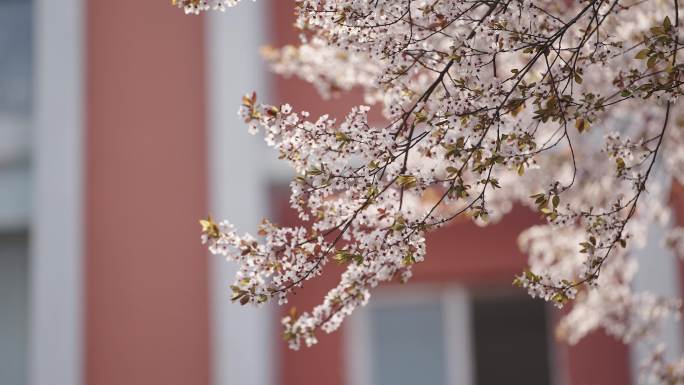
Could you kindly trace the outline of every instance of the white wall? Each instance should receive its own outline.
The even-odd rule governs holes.
[[[634,255],[639,265],[639,269],[635,277],[633,285],[635,291],[644,291],[675,298],[681,298],[681,291],[679,279],[679,265],[675,256],[663,243],[665,232],[662,227],[655,223],[650,226],[646,235],[646,242],[643,248],[635,251]],[[670,318],[662,325],[662,329],[657,334],[647,341],[631,345],[630,354],[633,382],[635,384],[639,383],[641,365],[651,352],[655,344],[664,343],[666,347],[666,355],[669,360],[677,360],[683,352],[682,347],[682,323]],[[663,187],[661,191],[650,191],[651,194],[658,194],[665,203],[669,199],[670,183],[665,181],[663,175],[657,174],[653,176]]]
[[[236,114],[243,95],[256,89],[260,100],[267,100],[267,75],[258,49],[265,43],[268,1],[244,2],[224,13],[212,13],[209,18],[207,33],[208,45],[209,128],[210,196],[211,214],[218,219],[228,219],[242,231],[254,234],[260,219],[268,214],[268,184],[265,155],[267,150],[261,138],[248,135],[246,126]],[[274,383],[273,347],[277,338],[272,335],[272,309],[267,307],[256,309],[231,303],[229,286],[233,281],[235,267],[218,257],[211,256],[210,275],[212,279],[211,320],[211,340],[213,348],[213,385],[268,385]]]
[[[31,294],[30,377],[30,385],[78,385],[82,383],[82,287],[81,280],[82,232],[81,208],[82,200],[82,156],[83,108],[82,85],[85,72],[83,67],[83,19],[84,3],[80,0],[35,0],[34,5],[34,96],[34,113],[35,121],[32,144],[32,156],[33,185],[30,256]]]

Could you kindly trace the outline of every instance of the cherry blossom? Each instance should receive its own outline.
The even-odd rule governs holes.
[[[367,303],[374,288],[381,282],[410,279],[412,266],[425,258],[425,233],[463,215],[483,226],[496,222],[518,204],[539,212],[545,222],[521,232],[519,244],[529,257],[529,268],[514,279],[515,284],[560,307],[572,302],[572,308],[559,325],[559,334],[573,343],[599,327],[627,343],[650,337],[664,319],[678,314],[681,300],[633,290],[631,283],[638,270],[632,252],[643,245],[648,227],[656,223],[669,228],[666,242],[681,251],[684,233],[669,220],[671,209],[662,198],[670,183],[684,183],[684,109],[681,104],[682,83],[680,6],[677,0],[592,0],[559,2],[547,0],[440,1],[406,0],[297,0],[296,11],[301,44],[263,50],[274,71],[311,82],[325,99],[355,88],[363,90],[365,106],[355,106],[339,121],[326,116],[313,117],[300,106],[264,104],[253,94],[244,97],[239,112],[252,134],[260,133],[297,175],[290,185],[290,203],[303,222],[299,227],[280,227],[264,220],[256,235],[240,234],[227,222],[202,221],[203,239],[211,251],[239,264],[239,271],[232,287],[233,299],[244,304],[261,304],[273,299],[282,305],[306,281],[317,277],[328,262],[346,266],[338,283],[313,310],[292,313],[282,320],[285,338],[293,349],[316,343],[316,333],[334,331],[354,309]],[[232,6],[239,1],[179,0],[175,3],[189,14]],[[658,378],[663,362],[655,349],[651,367]],[[381,109],[384,121],[368,121],[369,109]],[[680,373],[673,383],[684,383]]]

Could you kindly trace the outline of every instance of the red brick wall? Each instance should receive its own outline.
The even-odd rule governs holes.
[[[89,385],[205,385],[209,384],[208,277],[206,252],[200,243],[197,220],[207,213],[207,166],[205,156],[204,20],[200,17],[187,17],[167,1],[111,0],[92,0],[87,2],[87,39],[86,74],[87,92],[86,171],[85,336],[85,383]]]

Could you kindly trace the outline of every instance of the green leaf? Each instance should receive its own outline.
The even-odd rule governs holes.
[[[427,114],[423,111],[422,110],[415,113],[415,122],[418,123],[424,122],[427,121]]]
[[[458,173],[459,169],[455,167],[451,166],[448,166],[446,169],[447,173],[451,175],[454,175]]]
[[[345,143],[351,141],[351,138],[343,132],[337,131],[335,134],[335,139],[340,142]]]
[[[449,59],[455,61],[456,63],[460,63],[462,59],[462,57],[456,54],[453,54],[449,56]]]
[[[650,30],[654,35],[661,35],[665,34],[665,30],[663,27],[657,26],[655,27],[651,27]]]
[[[317,176],[322,174],[324,172],[313,165],[309,170],[306,171],[306,174],[310,176]]]
[[[357,265],[362,263],[364,259],[361,254],[355,254],[350,252],[346,250],[338,250],[335,254],[333,258],[338,264],[342,264],[346,263],[355,262]]]
[[[210,238],[214,239],[220,237],[220,231],[219,226],[215,223],[210,215],[208,215],[207,219],[203,219],[199,220],[199,222],[202,228],[202,232]]]
[[[648,48],[647,48],[640,50],[635,56],[635,58],[641,60],[646,59],[651,52],[652,51]]]
[[[401,231],[406,228],[406,223],[404,218],[400,216],[399,216],[395,218],[395,221],[392,226],[391,229],[395,231]]]
[[[410,188],[415,187],[417,184],[417,178],[411,175],[401,175],[397,177],[397,183],[402,187],[407,189]]]
[[[569,299],[565,293],[563,292],[557,292],[552,295],[551,300],[555,302],[560,305],[565,304],[568,300]]]
[[[370,199],[375,198],[379,193],[378,187],[375,185],[371,185],[367,190],[367,198]]]
[[[409,266],[414,264],[416,261],[414,255],[411,253],[409,253],[405,255],[402,261],[402,262],[405,266]]]

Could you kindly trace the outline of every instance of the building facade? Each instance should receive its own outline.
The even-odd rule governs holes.
[[[198,219],[210,214],[253,230],[263,216],[285,225],[297,221],[287,204],[289,172],[259,139],[249,135],[236,113],[242,95],[255,89],[263,101],[286,102],[314,113],[341,113],[358,100],[358,94],[321,102],[312,87],[296,80],[276,78],[268,73],[259,55],[260,46],[295,43],[291,0],[262,0],[244,3],[226,13],[195,17],[185,16],[166,1],[106,0],[0,0],[0,261],[0,385],[293,385],[316,384],[347,385],[491,385],[495,384],[612,385],[636,384],[638,363],[643,354],[597,332],[572,348],[556,340],[553,327],[560,313],[511,287],[512,276],[524,268],[525,258],[515,246],[518,231],[538,220],[537,215],[518,208],[500,223],[483,229],[461,221],[430,235],[427,261],[417,266],[410,284],[381,286],[368,307],[360,310],[336,333],[323,336],[316,347],[291,353],[280,339],[279,317],[288,309],[273,307],[253,309],[230,303],[228,289],[235,267],[207,253],[199,241]],[[672,258],[654,258],[667,252],[654,240],[638,257],[647,263],[636,286],[679,296],[682,267]],[[313,307],[335,282],[334,265],[329,273],[302,289],[291,304],[303,309]],[[663,332],[674,354],[681,353],[681,325],[672,323]]]

